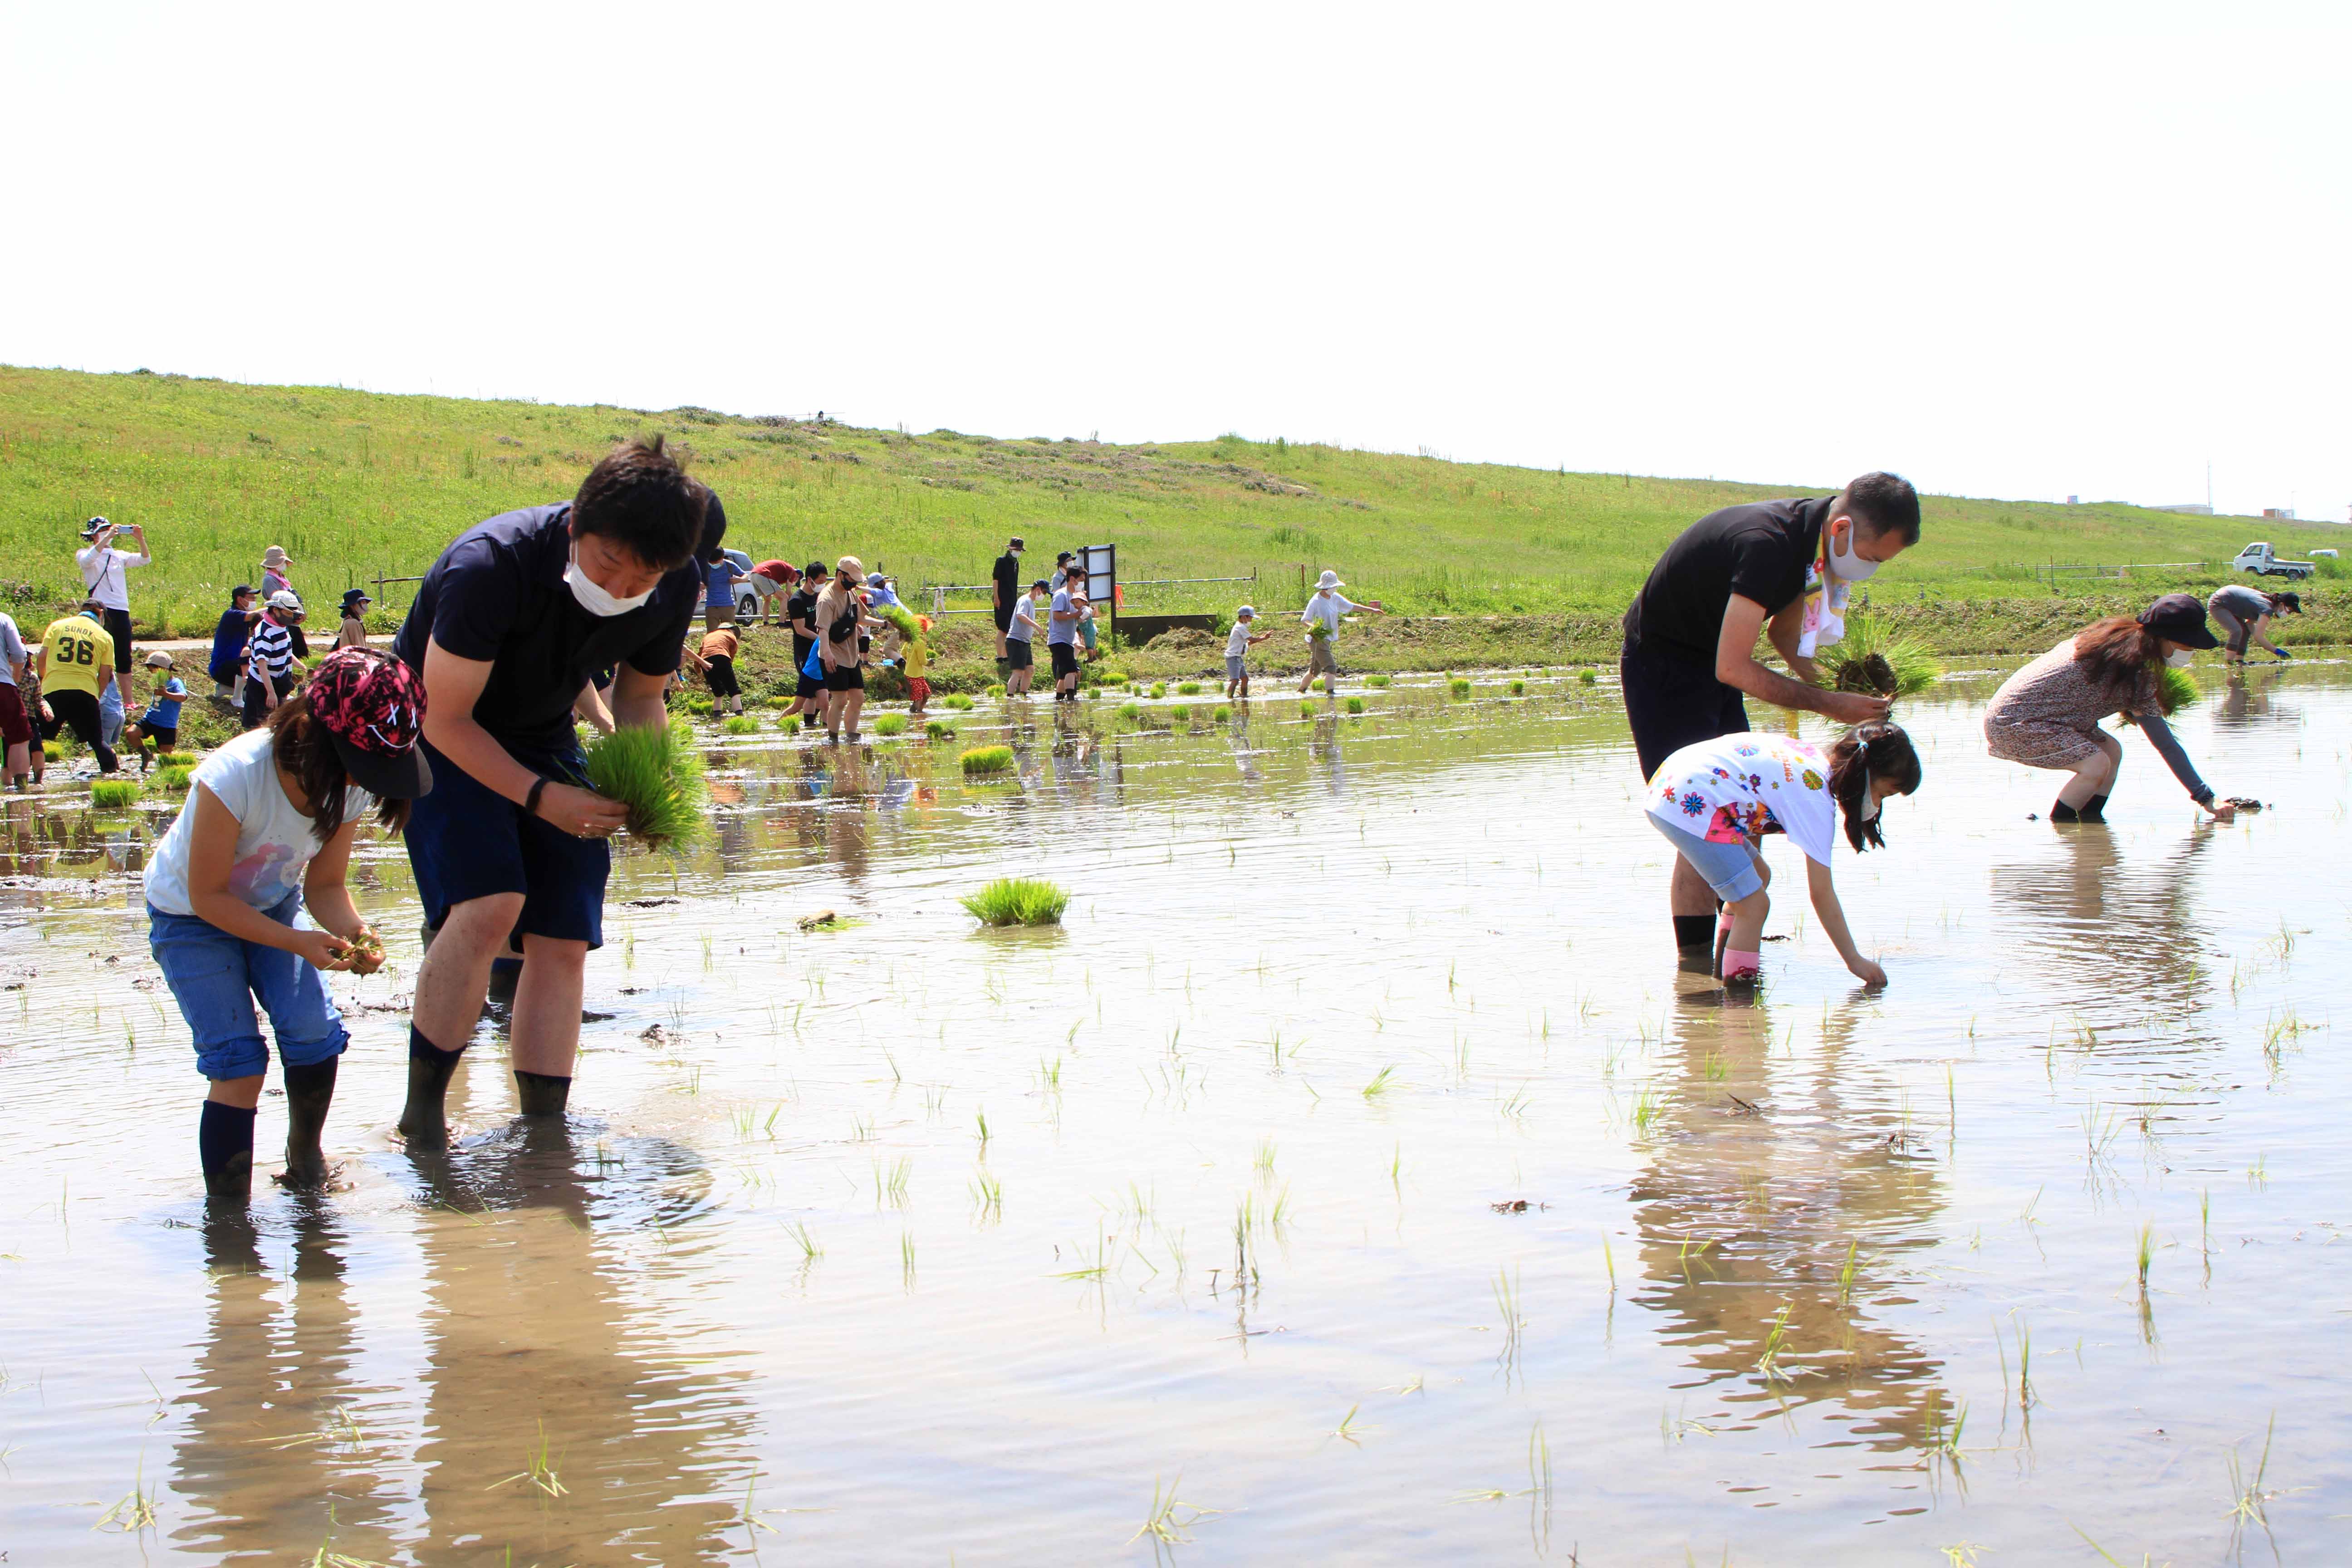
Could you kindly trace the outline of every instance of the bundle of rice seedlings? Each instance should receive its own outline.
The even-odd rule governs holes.
[[[1028,879],[997,879],[959,902],[982,924],[1000,927],[1016,925],[1033,927],[1059,923],[1070,898],[1067,892],[1049,881]]]
[[[1312,720],[1318,716],[1318,710],[1314,703],[1303,700],[1300,704],[1300,712],[1302,719]]]
[[[1351,696],[1345,700],[1346,712],[1351,715],[1362,715],[1366,710],[1366,701],[1362,697]]]
[[[1128,684],[1130,678],[1126,672],[1113,668],[1107,668],[1100,673],[1099,679],[1103,684],[1110,686],[1123,686]]]
[[[64,744],[60,741],[50,740],[42,742],[43,755],[46,761],[53,763],[63,760],[65,753]]]
[[[655,727],[630,726],[591,739],[585,752],[589,780],[595,792],[626,805],[626,826],[631,836],[652,849],[680,853],[708,834],[707,796],[702,760],[693,748],[691,732],[683,723]]]
[[[1526,691],[1526,683],[1524,679],[1514,679],[1509,684],[1509,694],[1515,697],[1524,696]]]
[[[380,936],[372,930],[365,930],[356,938],[339,942],[337,946],[338,954],[350,958],[352,972],[362,975],[372,974],[381,969],[387,956]]]
[[[1472,683],[1466,679],[1454,679],[1449,681],[1450,695],[1457,699],[1465,699],[1471,694]]]
[[[955,726],[944,721],[934,720],[927,721],[924,733],[929,739],[937,740],[952,738],[956,732]]]
[[[707,716],[713,711],[714,704],[711,699],[706,696],[689,696],[685,700],[684,705],[688,711],[698,716]]]
[[[1391,678],[1384,674],[1373,674],[1364,677],[1366,686],[1377,689],[1383,689],[1391,685]]]
[[[1588,668],[1580,671],[1579,678],[1580,684],[1590,686],[1596,684],[1597,680],[1597,674],[1594,669]]]
[[[1164,698],[1167,692],[1166,683],[1156,683],[1150,688],[1150,696],[1155,699]]]
[[[1139,704],[1131,701],[1121,704],[1116,710],[1116,716],[1121,719],[1131,721],[1138,719],[1141,710]]]
[[[791,691],[783,690],[771,693],[764,700],[767,706],[780,709],[791,706],[795,700],[794,696]]]
[[[1189,723],[1192,710],[1188,705],[1178,704],[1171,708],[1170,716],[1172,722],[1181,723]]]
[[[173,793],[186,791],[191,785],[193,769],[187,766],[166,766],[158,769],[154,781],[158,788]]]
[[[969,710],[974,706],[973,700],[969,696],[959,693],[946,695],[942,700],[942,705],[951,710]]]
[[[2168,714],[2194,704],[2201,696],[2201,691],[2189,671],[2164,665],[2158,668],[2159,702],[2162,709]]]
[[[803,719],[798,715],[783,715],[777,719],[775,727],[780,731],[788,733],[795,732],[803,727]]]
[[[1892,697],[1913,694],[1933,684],[1942,669],[1921,640],[1897,634],[1877,617],[1857,615],[1848,620],[1844,638],[1823,650],[1818,661],[1822,682],[1836,689]]]
[[[1012,767],[1014,760],[1012,749],[1008,745],[997,744],[967,749],[960,755],[960,764],[963,773],[968,775],[1002,772]]]
[[[893,736],[903,733],[908,727],[908,720],[906,715],[895,713],[886,713],[876,718],[871,725],[877,735]]]
[[[91,800],[93,806],[110,809],[121,808],[133,805],[140,795],[140,784],[131,781],[114,779],[100,779],[91,784]]]
[[[1213,716],[1213,721],[1223,722],[1231,720],[1233,710],[1230,706],[1221,705],[1215,709]]]
[[[1000,683],[992,683],[984,689],[984,695],[991,698],[1003,698],[1006,694],[1006,687]]]
[[[924,634],[920,620],[911,612],[899,605],[874,605],[874,613],[898,631],[907,641],[919,641]]]
[[[1202,689],[1199,681],[1183,681],[1176,689],[1180,695],[1190,696],[1198,695]]]
[[[747,715],[732,715],[724,720],[721,728],[724,732],[731,735],[752,734],[758,728],[757,721]]]

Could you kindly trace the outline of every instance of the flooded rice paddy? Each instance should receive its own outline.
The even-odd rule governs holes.
[[[1848,914],[1893,984],[1860,994],[1812,923],[1788,846],[1761,999],[1737,1005],[1675,968],[1664,912],[1664,847],[1643,821],[1614,691],[1548,678],[1367,691],[1361,718],[1261,698],[1241,721],[1148,703],[1141,731],[1106,702],[955,714],[961,735],[831,752],[772,732],[712,741],[718,836],[688,864],[620,858],[568,1138],[522,1135],[492,1022],[452,1089],[468,1136],[447,1161],[413,1160],[395,1145],[416,907],[397,846],[366,847],[359,900],[394,950],[384,975],[336,979],[354,1034],[327,1142],[342,1185],[322,1200],[259,1196],[249,1227],[205,1221],[188,1037],[147,955],[135,874],[158,817],[94,812],[53,773],[48,799],[6,801],[0,933],[0,1551],[10,1562],[512,1563],[1214,1562],[1948,1563],[2320,1561],[2347,1513],[2347,1093],[2331,1015],[2347,943],[2347,672],[2303,665],[2209,697],[2180,728],[2213,783],[2274,808],[2209,829],[2136,739],[2106,829],[2039,822],[2056,781],[1982,757],[1979,680],[1905,705],[1928,767],[1923,795],[1888,806],[1889,849],[1839,865]],[[1046,875],[1074,894],[1061,930],[978,931],[955,900],[993,875]],[[955,752],[987,741],[1015,748],[1017,779],[967,786]],[[274,1092],[257,1132],[266,1169],[284,1126]]]

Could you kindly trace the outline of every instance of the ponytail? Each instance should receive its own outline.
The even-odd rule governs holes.
[[[1874,721],[1848,731],[1831,745],[1827,787],[1839,806],[1849,843],[1858,852],[1885,845],[1879,813],[1865,816],[1874,780],[1891,779],[1901,795],[1915,793],[1922,778],[1922,765],[1907,733],[1891,721]]]

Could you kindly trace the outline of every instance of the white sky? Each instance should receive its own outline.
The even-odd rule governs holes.
[[[1304,5],[44,5],[0,4],[0,131],[11,153],[0,284],[0,361],[446,393],[844,416],[859,423],[1127,440],[1244,434],[1550,466],[1826,485],[1881,465],[1942,492],[2166,503],[2203,499],[2208,458],[2224,510],[2282,506],[2342,522],[2352,501],[2352,5],[2267,4]]]

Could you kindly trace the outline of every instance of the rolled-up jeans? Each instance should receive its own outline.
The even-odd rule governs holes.
[[[200,918],[163,911],[149,905],[151,950],[193,1036],[199,1071],[209,1079],[229,1079],[263,1074],[269,1059],[254,1007],[257,998],[269,1020],[281,1066],[311,1066],[343,1053],[349,1037],[318,970],[299,954],[239,938]],[[299,890],[264,912],[272,921],[291,928],[302,907]]]
[[[1669,823],[1653,814],[1645,813],[1654,826],[1672,844],[1678,854],[1695,868],[1725,903],[1733,903],[1763,889],[1753,850],[1746,842],[1729,843],[1710,840]]]

